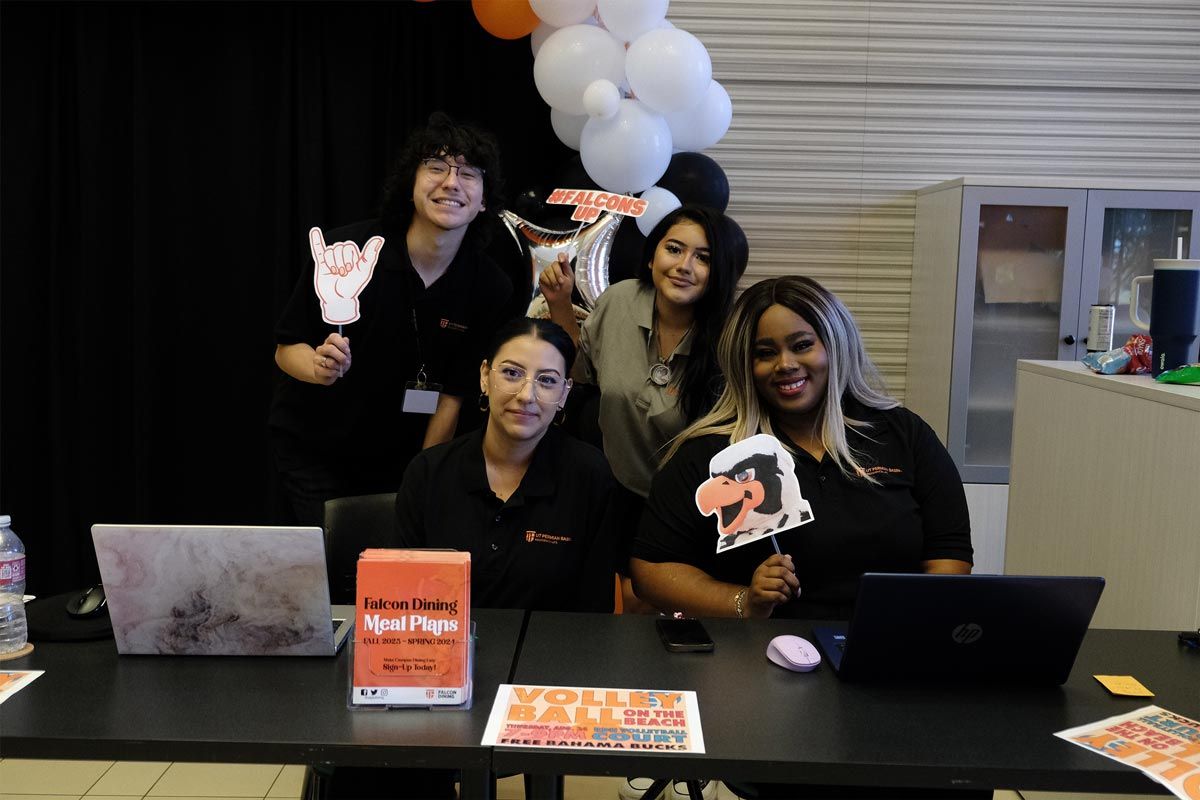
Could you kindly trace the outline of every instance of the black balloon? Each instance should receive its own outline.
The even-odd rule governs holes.
[[[730,191],[728,180],[723,170],[713,159],[701,153],[693,152],[682,152],[674,154],[666,173],[658,180],[657,185],[674,193],[683,204],[694,204],[707,206],[723,212],[728,206]]]
[[[627,218],[618,229],[609,255],[608,268],[609,286],[623,280],[636,277],[641,261],[645,238],[638,229],[635,218]]]
[[[597,190],[601,189],[588,175],[579,155],[575,155],[564,164],[559,171],[555,188],[562,188],[592,190]]]

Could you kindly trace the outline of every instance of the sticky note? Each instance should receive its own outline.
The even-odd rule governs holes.
[[[1127,696],[1154,697],[1153,693],[1132,676],[1093,675],[1110,693],[1116,695]]]

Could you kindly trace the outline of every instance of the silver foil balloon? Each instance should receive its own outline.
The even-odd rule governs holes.
[[[500,217],[519,245],[524,238],[529,244],[533,282],[536,294],[539,274],[558,258],[559,252],[565,252],[574,262],[575,284],[588,310],[595,307],[596,298],[609,287],[609,258],[618,227],[623,219],[621,215],[605,212],[594,221],[577,228],[563,231],[547,229],[530,222],[507,210]]]

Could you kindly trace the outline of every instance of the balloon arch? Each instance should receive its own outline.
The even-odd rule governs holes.
[[[550,109],[551,124],[560,141],[576,151],[588,181],[604,191],[639,195],[647,201],[647,212],[636,221],[643,237],[660,219],[683,202],[706,204],[724,211],[729,197],[728,181],[717,163],[699,152],[716,144],[726,133],[732,120],[732,105],[726,89],[713,78],[711,60],[701,40],[665,19],[670,0],[471,0],[475,16],[486,31],[502,39],[530,38],[534,59],[533,77],[537,90]],[[609,223],[604,236],[576,231],[550,231],[509,212],[504,221],[516,238],[525,238],[534,249],[546,246],[547,236],[564,248],[575,235],[573,255],[583,254],[589,270],[582,299],[589,308],[608,284],[608,258],[620,219]]]

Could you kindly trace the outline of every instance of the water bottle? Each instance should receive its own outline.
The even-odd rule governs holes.
[[[27,641],[27,624],[23,598],[26,583],[25,574],[25,547],[11,528],[11,518],[7,515],[0,515],[0,654],[13,652],[23,648]]]

